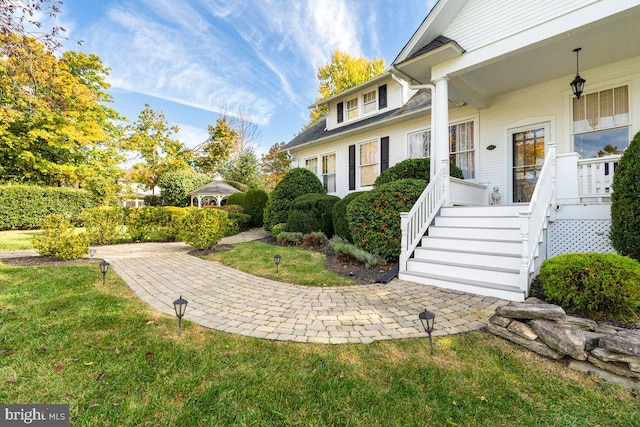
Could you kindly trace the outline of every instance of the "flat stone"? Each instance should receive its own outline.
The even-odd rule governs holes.
[[[587,360],[584,352],[586,341],[583,331],[573,327],[559,325],[558,323],[547,320],[537,319],[531,321],[529,324],[538,335],[539,339],[550,347],[577,360]]]
[[[536,297],[529,297],[523,302],[526,304],[546,304],[546,302]]]
[[[572,316],[566,316],[565,320],[559,320],[558,323],[564,325],[573,326],[584,331],[594,331],[598,326],[597,322],[590,319]]]
[[[598,327],[593,331],[597,333],[612,335],[610,334],[615,334],[619,331],[609,325],[598,325]]]
[[[494,314],[494,315],[489,318],[489,322],[506,328],[512,321],[512,319],[511,319],[497,315]]]
[[[631,371],[640,373],[640,364],[633,363],[629,363],[629,368]]]
[[[551,304],[510,304],[498,307],[495,314],[505,317],[519,319],[535,319],[558,320],[564,320],[566,316],[565,311],[559,306]]]
[[[614,335],[607,336],[600,339],[599,344],[600,347],[620,353],[636,356],[640,356],[640,331],[634,330],[623,330]]]
[[[640,364],[640,356],[634,356],[613,351],[603,348],[599,347],[594,349],[591,353],[600,359],[607,362],[620,362]]]
[[[514,320],[507,326],[507,330],[522,337],[532,341],[537,340],[538,336],[532,329],[530,326],[525,323]]]
[[[612,372],[618,375],[633,378],[640,378],[640,373],[633,372],[628,368],[628,364],[624,363],[616,362],[606,362],[600,359],[595,356],[591,355],[588,360],[591,363],[599,368]]]
[[[550,348],[540,341],[531,341],[511,332],[504,328],[490,322],[487,327],[488,331],[494,334],[502,337],[539,354],[556,360],[562,359],[564,355]]]
[[[590,351],[598,347],[600,338],[610,335],[610,334],[599,333],[590,331],[583,331],[584,335],[586,339],[585,350]]]
[[[631,390],[640,388],[640,381],[632,378],[621,376],[597,367],[590,363],[580,361],[572,360],[568,365],[569,368],[589,374],[595,375],[607,382],[617,384],[627,389]]]

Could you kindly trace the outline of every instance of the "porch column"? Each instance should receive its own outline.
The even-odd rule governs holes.
[[[432,106],[432,114],[435,113],[435,124],[434,143],[431,149],[431,156],[434,161],[432,165],[440,166],[443,160],[448,160],[449,156],[449,128],[448,124],[449,120],[448,109],[448,77],[444,77],[433,81],[436,87],[435,96],[435,100]]]

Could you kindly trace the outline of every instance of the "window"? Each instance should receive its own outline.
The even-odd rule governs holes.
[[[377,102],[376,90],[363,94],[363,103],[364,113],[366,114],[375,111],[377,108]]]
[[[332,193],[336,191],[336,155],[334,152],[333,154],[323,155],[322,158],[322,181],[324,189],[329,193]]]
[[[347,119],[350,120],[358,117],[358,98],[354,98],[346,102],[347,112]]]
[[[408,157],[413,159],[416,158],[430,158],[430,138],[431,130],[425,130],[408,134]]]
[[[318,159],[316,158],[310,158],[305,160],[305,168],[317,175],[318,173]]]
[[[378,141],[372,141],[370,142],[364,143],[359,146],[360,185],[360,187],[365,187],[372,186],[378,176],[379,152],[379,145]]]
[[[450,158],[450,162],[462,170],[465,179],[475,179],[475,158],[474,135],[474,122],[470,121],[449,126]]]
[[[620,153],[627,148],[630,139],[629,132],[630,119],[629,114],[629,101],[628,86],[622,86],[586,95],[578,99],[573,97],[573,134],[574,150],[584,158],[592,158],[610,154]]]

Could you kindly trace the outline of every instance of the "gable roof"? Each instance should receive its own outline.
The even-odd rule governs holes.
[[[313,124],[293,138],[282,150],[286,150],[299,149],[310,144],[323,142],[353,133],[368,128],[373,128],[414,115],[421,113],[431,108],[431,96],[429,92],[425,90],[420,90],[403,106],[371,117],[329,130],[326,129],[326,117]]]

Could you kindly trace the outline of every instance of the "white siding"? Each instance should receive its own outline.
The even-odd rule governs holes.
[[[454,40],[468,52],[534,27],[562,16],[597,1],[598,0],[535,0],[531,1],[523,0],[470,0],[445,31],[443,35]]]

